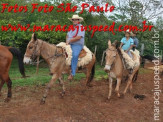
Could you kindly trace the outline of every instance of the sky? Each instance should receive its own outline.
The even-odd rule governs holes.
[[[157,13],[162,12],[162,13],[158,15],[163,18],[163,0],[154,0],[156,1],[155,4],[155,8],[151,6],[153,6],[153,4],[150,5],[153,10],[148,10],[146,11],[145,16],[148,18],[153,12],[157,14]],[[122,4],[127,4],[127,2],[128,0],[113,0],[113,4],[114,2],[115,6],[118,6],[118,4],[124,5]],[[145,5],[146,4],[151,0],[137,0],[139,1]],[[110,13],[110,12],[104,14],[109,18],[109,16],[115,14],[115,12]],[[157,17],[154,18],[149,20],[155,23],[157,19]],[[97,0],[99,2],[104,1],[106,0]],[[45,0],[40,0],[42,2]],[[48,1],[52,1],[54,0],[50,0]],[[87,2],[87,0],[84,1]],[[104,3],[103,6],[105,6]],[[117,12],[116,12],[117,14],[119,13]],[[118,2],[120,1],[120,3]],[[131,1],[133,0],[130,0]],[[102,7],[102,4],[101,5]]]

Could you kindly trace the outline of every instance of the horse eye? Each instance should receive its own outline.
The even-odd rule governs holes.
[[[29,47],[29,49],[32,49],[34,47]]]

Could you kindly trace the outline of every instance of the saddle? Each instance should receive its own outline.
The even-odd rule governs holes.
[[[140,58],[139,51],[138,50],[132,51],[133,50],[130,51],[132,55],[133,58],[129,57],[130,56],[121,49],[121,54],[123,58],[122,57],[123,61],[123,63],[126,65],[124,65],[126,69],[133,69],[140,64]]]
[[[83,66],[89,63],[92,59],[93,55],[92,56],[93,53],[85,46],[84,46],[79,55],[78,62],[78,67]],[[65,50],[64,51],[66,59],[66,65],[71,65],[72,54],[72,50],[70,46],[71,45],[66,45],[66,43],[64,42],[61,42],[55,46],[61,47]]]
[[[83,49],[82,49],[79,55],[79,58],[81,58],[85,57],[87,52]]]
[[[84,49],[82,49],[79,55],[79,59],[85,57],[87,53]],[[68,56],[67,52],[66,51],[65,53],[66,59]]]

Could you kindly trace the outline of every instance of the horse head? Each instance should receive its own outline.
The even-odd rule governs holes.
[[[104,69],[106,72],[111,70],[111,67],[114,63],[116,59],[117,53],[118,43],[116,40],[115,42],[111,44],[111,42],[109,39],[108,44],[108,49],[106,51],[106,59],[105,57],[106,61],[105,68]]]
[[[34,34],[33,32],[32,37],[27,46],[26,51],[24,57],[24,61],[23,59],[24,63],[28,64],[32,62],[32,61],[36,59],[37,56],[40,56],[41,46],[41,44],[40,44],[38,39],[37,38],[35,32]]]

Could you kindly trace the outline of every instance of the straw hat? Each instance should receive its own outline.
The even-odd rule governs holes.
[[[131,37],[133,34],[129,29],[124,32],[125,33],[129,33]]]
[[[137,31],[135,30],[131,32],[134,34],[137,34]]]
[[[83,18],[78,16],[79,15],[73,15],[72,18],[68,18],[71,22],[73,18],[74,19],[79,19],[79,22],[82,22],[84,19]]]

